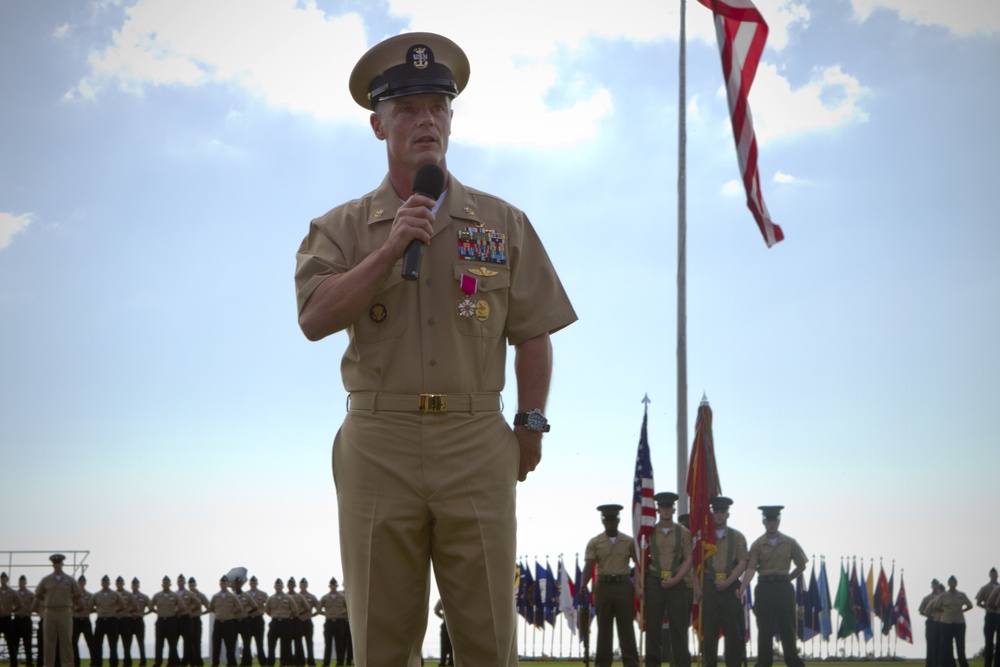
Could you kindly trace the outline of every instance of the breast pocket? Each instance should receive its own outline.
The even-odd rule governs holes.
[[[456,262],[453,269],[455,280],[460,283],[463,275],[471,276],[477,279],[476,292],[460,301],[455,320],[458,331],[463,335],[477,337],[498,338],[504,334],[507,316],[507,307],[510,284],[510,270],[506,266],[494,264],[483,265],[467,261]],[[469,270],[479,270],[486,275],[477,275]]]
[[[354,323],[354,339],[360,343],[373,343],[402,336],[405,332],[409,313],[408,309],[414,307],[415,298],[406,298],[410,288],[415,289],[415,285],[401,277],[401,262],[398,267],[394,267],[390,277],[371,301],[367,310]]]

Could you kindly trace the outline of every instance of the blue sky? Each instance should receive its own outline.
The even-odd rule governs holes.
[[[464,46],[473,66],[469,87],[456,102],[448,166],[462,182],[507,198],[529,214],[555,263],[581,320],[554,337],[555,367],[543,464],[519,489],[519,554],[572,562],[600,527],[596,504],[628,502],[644,394],[650,394],[650,442],[658,489],[676,489],[677,4],[669,2],[506,2],[485,6],[430,0],[385,2],[6,0],[0,4],[0,436],[5,473],[3,549],[89,549],[93,573],[141,577],[150,591],[163,574],[192,573],[205,582],[239,564],[266,580],[306,575],[316,584],[341,574],[329,446],[345,410],[338,368],[346,335],[309,344],[297,328],[292,276],[295,252],[311,218],[378,185],[385,171],[384,149],[347,93],[347,76],[363,50],[387,36],[411,29],[441,32]],[[772,30],[752,95],[764,200],[787,240],[768,250],[743,202],[710,11],[688,2],[688,447],[702,394],[712,403],[722,491],[736,499],[731,523],[752,538],[762,532],[757,504],[786,504],[782,528],[835,570],[842,557],[865,557],[904,569],[913,614],[930,578],[956,574],[960,588],[973,596],[997,555],[984,507],[995,503],[1000,360],[1000,237],[992,206],[1000,172],[1000,136],[994,119],[1000,98],[1000,6],[992,0],[771,0],[758,3]],[[981,648],[980,611],[968,616],[970,653]],[[515,406],[513,381],[505,405]]]

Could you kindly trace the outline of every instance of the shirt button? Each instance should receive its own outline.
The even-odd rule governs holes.
[[[436,361],[435,359],[431,359],[429,362],[429,365],[432,366],[436,366]]]
[[[428,286],[432,285],[432,280],[429,278],[425,280],[425,285]]]
[[[428,326],[432,326],[435,324],[435,320],[433,319],[429,319],[427,322]]]

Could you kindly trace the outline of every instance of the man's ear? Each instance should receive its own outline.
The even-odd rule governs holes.
[[[384,140],[386,138],[381,126],[381,120],[378,114],[373,112],[370,116],[370,124],[375,135],[379,140]]]

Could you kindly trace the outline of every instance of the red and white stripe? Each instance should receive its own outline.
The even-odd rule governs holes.
[[[757,146],[748,98],[768,33],[767,24],[751,0],[698,0],[712,10],[714,15],[739,165],[747,197],[747,203],[768,246],[772,246],[784,238],[781,228],[772,221],[762,197],[757,161]]]

